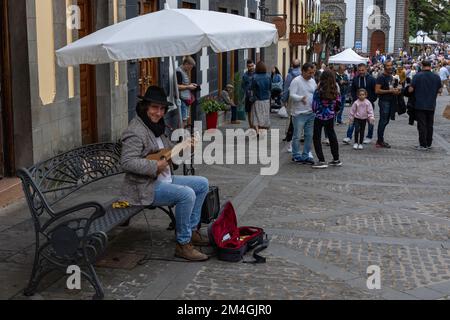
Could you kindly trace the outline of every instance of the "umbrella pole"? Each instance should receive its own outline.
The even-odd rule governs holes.
[[[183,122],[181,110],[181,106],[177,103],[179,100],[179,94],[178,83],[176,73],[175,61],[175,57],[171,55],[170,60],[170,68],[174,75],[170,77],[171,81],[171,98],[173,102],[177,105],[178,109],[178,116],[179,120],[178,124],[178,128],[183,128]],[[193,165],[194,161],[194,146],[191,147],[191,159],[189,167],[183,162],[183,174],[186,176],[191,175],[195,175],[195,169]],[[193,137],[194,135],[194,124],[196,108],[196,102],[190,107],[193,108],[191,115],[190,136]]]
[[[173,102],[177,107],[178,113],[178,128],[183,128],[183,122],[181,110],[181,107],[178,102],[179,98],[179,92],[177,79],[176,70],[175,57],[171,55],[170,60],[170,68],[172,71],[172,77],[170,77],[170,92],[171,98]]]

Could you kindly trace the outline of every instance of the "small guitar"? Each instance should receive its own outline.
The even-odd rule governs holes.
[[[188,137],[182,142],[176,145],[171,149],[169,148],[165,148],[160,150],[156,153],[151,154],[147,155],[146,159],[149,160],[157,161],[165,159],[165,160],[170,161],[172,157],[178,155],[180,152],[189,147],[194,143],[198,141],[197,137],[194,134],[194,137]]]

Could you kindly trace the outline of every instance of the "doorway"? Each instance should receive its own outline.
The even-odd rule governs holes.
[[[139,59],[139,92],[141,96],[144,96],[147,90],[150,86],[159,84],[159,58],[153,58],[151,59]],[[154,12],[158,11],[158,0],[140,0],[138,4],[139,6],[139,15],[143,15]]]
[[[376,55],[376,50],[380,50],[381,53],[385,53],[386,40],[385,33],[382,31],[378,30],[374,32],[371,34],[370,57]]]
[[[92,65],[80,65],[80,89],[81,111],[82,144],[84,145],[98,142],[97,121],[96,90],[96,68]],[[80,39],[88,35],[94,31],[94,14],[93,1],[89,0],[78,0],[78,4],[81,14],[81,22],[79,32],[79,37]]]
[[[12,98],[11,78],[10,47],[8,15],[8,1],[2,1],[0,7],[0,43],[1,47],[0,54],[0,180],[5,176],[12,176],[15,170],[14,165],[15,161],[14,156],[13,121]]]

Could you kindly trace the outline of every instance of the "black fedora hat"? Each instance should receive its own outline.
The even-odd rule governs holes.
[[[152,102],[158,104],[166,106],[171,106],[174,104],[167,100],[168,97],[164,89],[156,86],[150,86],[147,90],[144,96],[137,96],[142,100],[148,102]]]

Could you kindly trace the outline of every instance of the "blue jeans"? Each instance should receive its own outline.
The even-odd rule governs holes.
[[[173,176],[173,181],[171,184],[158,181],[155,182],[154,199],[153,206],[176,206],[175,212],[176,226],[176,239],[179,244],[186,244],[191,241],[192,231],[196,230],[201,218],[201,212],[203,204],[209,190],[209,184],[207,178],[196,176]]]
[[[188,119],[189,113],[189,107],[182,99],[181,101],[181,110],[182,120],[185,121]]]
[[[313,112],[308,114],[302,114],[292,117],[293,127],[292,153],[294,158],[301,158],[303,161],[308,159],[312,144],[315,114]],[[300,153],[300,139],[302,131],[304,131],[304,144],[303,151],[304,152]]]
[[[378,142],[384,142],[384,135],[385,129],[388,124],[390,121],[391,102],[381,100],[380,102],[379,100],[380,114],[380,118],[378,126]]]
[[[342,123],[342,118],[345,106],[346,99],[346,95],[342,95],[341,98],[341,106],[340,110],[337,115],[336,119],[337,123]]]

